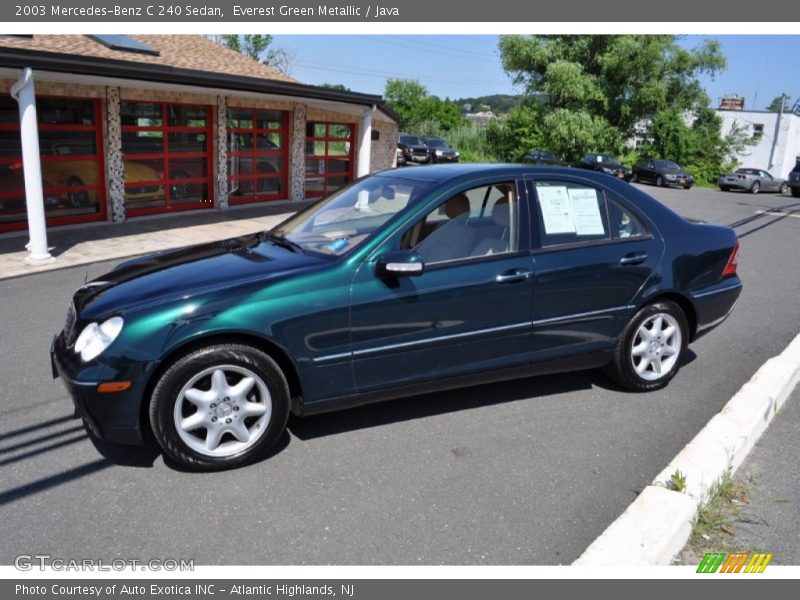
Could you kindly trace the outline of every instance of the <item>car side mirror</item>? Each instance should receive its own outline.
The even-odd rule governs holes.
[[[424,262],[422,257],[418,253],[408,250],[390,252],[380,257],[376,264],[376,273],[379,277],[388,278],[392,278],[406,276],[416,276],[424,273]]]

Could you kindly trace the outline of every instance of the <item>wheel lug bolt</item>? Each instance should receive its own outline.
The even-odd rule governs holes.
[[[227,423],[231,423],[231,418],[227,418],[225,422]]]
[[[227,402],[231,399],[229,397],[225,397],[224,400],[226,402]]]
[[[211,417],[211,421],[214,422],[218,421],[216,416],[212,416],[214,417]]]
[[[210,409],[211,407],[212,409],[216,407],[216,403],[211,403],[210,405]]]
[[[233,409],[235,411],[239,411],[239,406],[234,406]]]

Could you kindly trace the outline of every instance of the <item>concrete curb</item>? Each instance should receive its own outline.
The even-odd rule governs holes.
[[[800,334],[776,357],[769,359],[689,443],[678,454],[637,498],[584,552],[573,564],[583,566],[627,565],[669,565],[688,540],[697,511],[708,500],[713,488],[729,470],[735,472],[788,398],[800,380]],[[672,474],[679,470],[686,478],[686,490],[682,492],[671,491],[667,485]]]

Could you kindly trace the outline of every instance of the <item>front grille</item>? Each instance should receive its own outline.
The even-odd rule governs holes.
[[[64,328],[64,333],[65,339],[68,345],[71,345],[74,340],[75,332],[76,316],[76,312],[73,304],[70,305],[67,311],[65,323]]]

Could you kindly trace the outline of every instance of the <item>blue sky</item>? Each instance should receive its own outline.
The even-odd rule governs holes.
[[[352,35],[330,36],[308,35],[275,35],[275,44],[289,49],[297,58],[292,75],[301,81],[312,84],[341,83],[355,91],[382,94],[387,77],[417,78],[432,92],[442,97],[456,98],[501,93],[516,93],[514,87],[502,70],[497,49],[497,36],[459,35],[393,36]],[[728,69],[714,80],[706,77],[702,79],[714,106],[725,93],[737,93],[745,97],[747,109],[762,109],[776,96],[785,91],[795,100],[800,94],[800,81],[797,77],[797,58],[800,54],[800,36],[685,36],[679,43],[690,48],[708,38],[719,40],[728,59]]]

